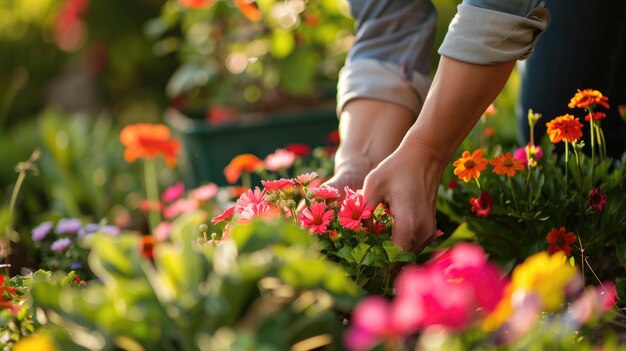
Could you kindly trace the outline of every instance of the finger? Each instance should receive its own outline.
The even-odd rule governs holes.
[[[384,198],[380,195],[381,193],[381,187],[375,180],[375,178],[368,177],[364,180],[363,191],[363,195],[366,201],[366,206],[370,206],[375,209],[379,204],[384,202]],[[373,216],[366,220],[365,219],[365,224],[369,231],[373,230]]]
[[[416,251],[421,246],[421,242],[417,243],[415,233],[417,224],[414,215],[405,207],[400,206],[396,209],[393,202],[389,204],[391,212],[394,218],[392,229],[392,235],[390,239],[405,250],[405,251],[412,252]]]

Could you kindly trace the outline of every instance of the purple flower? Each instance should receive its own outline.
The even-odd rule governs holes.
[[[113,235],[117,235],[121,233],[121,229],[116,226],[110,225],[105,225],[107,226],[102,226],[99,231],[106,234]]]
[[[82,268],[83,266],[84,265],[80,262],[76,261],[70,265],[70,269],[73,270],[78,270]]]
[[[88,234],[92,233],[100,229],[100,225],[96,223],[89,223],[80,229],[77,234],[79,238],[82,238]]]
[[[36,241],[40,241],[44,239],[53,227],[54,226],[52,222],[50,221],[45,221],[47,222],[43,222],[33,229],[31,233],[32,233],[32,240]]]
[[[62,238],[55,241],[51,244],[51,249],[56,252],[62,252],[66,250],[70,246],[72,242],[71,239],[67,238]]]
[[[82,224],[81,220],[77,219],[61,219],[57,224],[55,231],[56,234],[76,233],[81,229],[82,225]]]

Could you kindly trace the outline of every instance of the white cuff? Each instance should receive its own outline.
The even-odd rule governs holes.
[[[439,50],[439,54],[462,61],[477,64],[493,64],[505,62],[517,59],[526,59],[532,52],[536,41],[541,33],[548,27],[550,20],[550,15],[549,11],[541,7],[536,8],[529,16],[525,17],[468,5],[459,5],[457,13],[450,24],[447,34]]]
[[[431,83],[429,78],[417,72],[406,74],[398,65],[373,59],[358,59],[350,62],[342,68],[339,77],[337,101],[337,112],[339,116],[348,102],[355,99],[364,98],[386,101],[406,107],[418,115]],[[407,76],[412,76],[410,80]]]

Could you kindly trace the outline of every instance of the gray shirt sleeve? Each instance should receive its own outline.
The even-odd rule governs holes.
[[[430,84],[428,72],[431,65],[430,56],[435,30],[436,12],[430,0],[349,0],[351,12],[356,21],[355,40],[339,78],[337,109],[339,114],[350,100],[368,98],[391,102],[408,108],[418,114],[425,98]],[[528,56],[540,32],[546,29],[549,22],[549,12],[535,9],[541,0],[465,0],[460,7],[438,52],[442,55],[467,62],[481,64],[492,64]]]

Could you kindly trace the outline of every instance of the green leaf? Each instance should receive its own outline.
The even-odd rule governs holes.
[[[620,305],[626,305],[626,278],[621,278],[621,277],[616,279],[615,284],[616,282],[616,290],[620,301]]]
[[[397,257],[403,250],[400,246],[391,241],[387,241],[383,242],[382,246],[386,253],[389,262],[395,262]]]
[[[409,252],[402,252],[398,254],[395,259],[394,262],[399,262],[412,263],[416,262],[417,258],[418,257],[414,254]]]
[[[336,254],[337,256],[344,259],[345,261],[353,263],[356,262],[356,261],[352,253],[352,248],[349,246],[343,246]]]
[[[354,258],[355,262],[360,264],[363,262],[366,255],[370,247],[370,245],[363,243],[359,243],[356,247],[351,250],[352,255]]]
[[[317,65],[319,60],[318,53],[311,49],[305,49],[297,48],[291,55],[281,60],[280,67],[279,66],[281,79],[279,83],[281,87],[285,89],[289,92],[296,95],[303,95],[311,92],[314,88],[315,76],[318,68]]]
[[[92,251],[89,257],[89,264],[93,271],[98,277],[106,279],[133,278],[144,275],[139,263],[141,259],[139,251],[140,248],[138,235],[126,234],[115,237],[104,234],[94,234],[89,243]]]
[[[183,65],[177,69],[170,79],[167,85],[166,90],[167,95],[172,98],[180,96],[195,88],[206,84],[212,80],[216,76],[215,71],[213,68],[205,64],[197,62],[191,62]]]
[[[616,248],[617,258],[620,264],[621,265],[626,267],[626,243],[622,244],[618,244]]]

